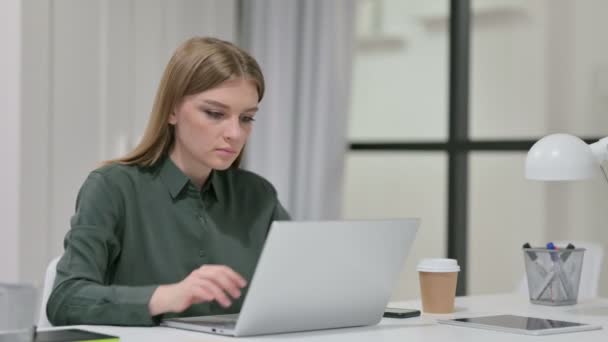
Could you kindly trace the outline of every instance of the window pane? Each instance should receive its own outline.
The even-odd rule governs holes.
[[[473,4],[471,57],[471,136],[478,139],[517,138],[527,138],[541,136],[550,131],[563,131],[586,136],[605,136],[608,124],[608,43],[600,34],[608,29],[604,14],[608,12],[608,2],[600,1],[502,0],[475,0]]]
[[[468,294],[511,292],[516,290],[516,286],[524,275],[524,261],[521,247],[526,242],[537,244],[544,241],[546,209],[544,187],[545,183],[526,180],[524,176],[525,153],[473,153],[470,159],[470,172],[468,258]]]
[[[506,292],[514,291],[524,275],[524,268],[521,247],[526,241],[534,245],[543,245],[550,241],[592,241],[600,244],[608,252],[608,184],[599,172],[593,179],[587,181],[571,182],[541,182],[524,179],[525,153],[484,153],[474,153],[470,160],[469,255],[469,266],[468,281],[470,294]],[[608,265],[604,262],[599,295],[604,296],[608,295]]]
[[[421,226],[412,249],[409,254],[404,268],[401,273],[400,282],[393,296],[393,300],[418,298],[419,293],[418,276],[416,270],[416,264],[419,259],[426,257],[445,257],[446,226],[445,221],[447,191],[446,184],[447,177],[446,172],[447,159],[444,153],[425,153],[349,152],[346,159],[346,172],[343,202],[343,217],[347,219],[366,219],[412,217],[421,217]]]
[[[357,38],[353,69],[351,106],[351,114],[348,133],[350,140],[364,141],[409,140],[447,140],[447,36],[445,22],[447,15],[447,0],[435,0],[430,2],[426,0],[409,1],[397,0],[363,0],[358,2],[357,31]]]

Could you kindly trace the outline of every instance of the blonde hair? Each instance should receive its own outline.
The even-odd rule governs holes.
[[[163,75],[156,94],[152,111],[142,139],[134,149],[123,157],[103,162],[104,165],[115,163],[148,167],[154,165],[167,155],[175,139],[174,127],[168,123],[169,116],[182,99],[186,96],[196,94],[215,87],[227,80],[235,78],[245,78],[254,82],[258,93],[258,103],[264,96],[264,81],[262,72],[257,62],[248,53],[229,42],[213,38],[201,37],[194,37],[181,44],[176,50],[165,68]],[[241,159],[241,153],[230,167],[238,167]]]

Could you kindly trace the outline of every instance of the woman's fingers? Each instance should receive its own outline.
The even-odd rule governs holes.
[[[246,285],[246,281],[238,274],[228,267],[224,266],[206,266],[201,267],[197,272],[196,275],[199,279],[208,280],[212,282],[235,299],[240,297],[242,288]]]
[[[235,284],[236,283],[239,288],[244,288],[247,284],[246,280],[239,274],[230,268],[226,266],[218,266],[222,271],[222,273],[232,280]]]
[[[232,302],[228,297],[222,288],[218,286],[215,282],[205,279],[201,279],[198,284],[199,288],[203,290],[203,293],[208,294],[212,297],[206,301],[214,300],[218,302],[221,306],[225,307],[229,307],[232,303]]]
[[[167,312],[181,312],[189,307],[193,304],[215,301],[224,307],[228,307],[232,304],[232,300],[241,297],[241,290],[246,284],[245,279],[229,267],[221,265],[205,265],[195,270],[186,278],[180,282],[175,284],[159,286],[152,296],[148,305],[151,314],[155,315]]]

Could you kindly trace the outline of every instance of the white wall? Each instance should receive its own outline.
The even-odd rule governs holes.
[[[45,267],[51,258],[62,253],[62,242],[73,213],[77,191],[88,173],[102,160],[119,156],[134,145],[142,134],[162,71],[174,48],[187,38],[196,35],[210,35],[234,41],[236,32],[236,2],[215,0],[206,1],[184,0],[175,1],[109,0],[81,1],[77,0],[25,1],[11,1],[0,3],[0,40],[11,54],[0,54],[0,89],[3,97],[0,107],[6,120],[0,127],[0,141],[7,150],[3,154],[9,167],[0,168],[3,193],[1,209],[3,238],[0,242],[0,280],[22,281],[40,285]],[[20,2],[24,10],[20,14]]]
[[[21,20],[21,8],[19,0],[9,0],[0,2],[0,44],[2,44],[2,53],[0,53],[0,75],[2,75],[0,83],[0,110],[2,121],[0,128],[0,144],[3,148],[3,165],[0,169],[0,187],[2,195],[0,199],[0,230],[2,237],[0,241],[0,281],[11,282],[17,281],[19,272],[17,256],[19,252],[18,205],[20,196],[19,189],[19,163],[21,158],[19,149],[20,141],[20,77],[19,72],[21,64],[21,34],[20,30]]]

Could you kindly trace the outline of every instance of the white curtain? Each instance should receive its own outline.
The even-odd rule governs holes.
[[[261,65],[265,76],[267,88],[245,155],[244,166],[270,180],[276,187],[282,202],[294,219],[334,219],[340,217],[344,162],[344,156],[347,146],[346,136],[351,70],[353,54],[355,1],[349,0],[320,1],[316,0],[254,0],[241,2],[241,44],[251,52]]]

